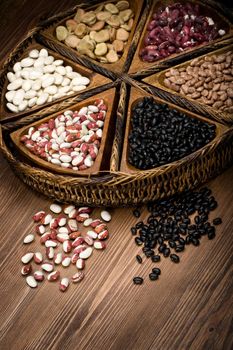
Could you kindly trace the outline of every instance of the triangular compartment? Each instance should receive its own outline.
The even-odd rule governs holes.
[[[20,140],[23,135],[27,134],[29,128],[33,126],[36,127],[48,121],[49,119],[57,117],[61,113],[66,111],[67,109],[59,110],[55,113],[51,115],[17,130],[10,134],[12,140],[17,149],[25,158],[29,160],[37,166],[45,169],[53,173],[57,173],[65,175],[75,176],[86,175],[96,175],[100,171],[109,170],[110,157],[111,153],[112,144],[114,136],[115,122],[115,113],[117,100],[116,95],[116,90],[114,87],[99,94],[93,96],[68,108],[70,110],[74,111],[79,109],[90,104],[93,104],[96,99],[103,99],[106,104],[107,104],[108,108],[104,123],[102,136],[99,151],[94,163],[90,168],[83,170],[75,171],[71,169],[65,169],[51,163],[47,161],[32,153]]]
[[[86,89],[79,92],[76,92],[70,95],[66,95],[53,101],[39,106],[35,106],[22,112],[14,113],[8,110],[6,106],[7,101],[5,97],[5,93],[7,92],[7,86],[9,83],[5,73],[3,86],[0,92],[1,105],[0,108],[0,120],[5,122],[19,118],[53,105],[66,99],[72,97],[79,95],[83,95],[85,97],[86,92],[89,92],[93,90],[93,94],[99,88],[107,84],[110,84],[112,81],[108,78],[76,63],[49,49],[46,48],[51,56],[55,57],[55,59],[60,59],[64,61],[64,65],[66,66],[68,65],[72,67],[74,71],[79,73],[87,77],[91,80],[90,84],[88,85]],[[17,62],[26,57],[27,57],[29,52],[34,49],[38,49],[39,50],[45,47],[37,43],[33,43],[27,47],[23,54],[18,58]],[[16,62],[14,61],[9,64],[9,67],[6,73],[12,71],[13,66]]]
[[[202,155],[204,149],[215,143],[216,140],[221,136],[223,132],[227,130],[227,127],[218,123],[211,121],[206,118],[200,116],[175,105],[167,102],[146,92],[136,88],[132,87],[131,89],[129,102],[127,116],[126,127],[124,139],[124,143],[121,162],[120,171],[125,173],[134,174],[146,173],[150,173],[158,174],[163,171],[168,167],[171,169],[173,166],[174,168],[179,164],[189,162],[193,159],[198,157]],[[129,134],[131,130],[131,117],[132,109],[136,103],[144,97],[152,97],[157,103],[161,104],[165,104],[167,103],[170,108],[177,110],[185,114],[191,118],[195,118],[207,123],[211,124],[216,126],[216,134],[214,139],[206,145],[194,152],[188,155],[183,158],[161,166],[154,168],[146,170],[141,170],[136,168],[128,163],[128,155],[129,149],[128,140]]]

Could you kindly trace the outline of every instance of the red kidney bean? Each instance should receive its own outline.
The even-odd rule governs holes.
[[[167,6],[168,7],[163,6],[158,9],[156,13],[153,14],[152,19],[147,26],[147,31],[144,40],[144,45],[139,54],[143,61],[149,62],[153,62],[162,58],[164,58],[172,54],[181,52],[186,49],[202,44],[205,44],[221,36],[225,35],[225,30],[221,29],[218,24],[216,24],[212,18],[203,15],[198,4],[188,3],[185,4],[177,3]]]

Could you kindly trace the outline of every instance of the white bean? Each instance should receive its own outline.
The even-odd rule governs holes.
[[[8,91],[5,95],[6,98],[8,102],[12,102],[15,94],[15,91],[11,90],[13,91]]]
[[[34,90],[30,90],[26,92],[24,98],[26,99],[30,99],[35,97],[36,95],[36,91]]]
[[[27,108],[28,104],[27,101],[25,101],[25,100],[21,102],[18,108],[19,111],[23,111]]]
[[[18,106],[17,108],[14,104],[10,103],[7,103],[6,105],[9,110],[16,113],[18,112]]]
[[[42,67],[44,66],[44,59],[45,61],[44,57],[39,57],[39,58],[35,60],[34,65],[35,68]]]
[[[7,77],[10,83],[13,82],[16,78],[15,74],[11,72],[8,72],[7,75]]]
[[[31,89],[32,84],[30,80],[27,80],[23,82],[22,87],[22,88],[25,92]]]
[[[40,80],[36,80],[32,85],[32,90],[33,90],[37,91],[41,89],[41,81]]]
[[[14,64],[13,68],[14,72],[21,71],[21,66],[20,62],[18,62]]]
[[[39,56],[39,51],[36,49],[32,50],[31,50],[29,54],[29,57],[34,58],[38,58]]]
[[[46,73],[53,73],[55,70],[56,66],[52,65],[46,65],[45,67],[44,65],[43,72]]]
[[[54,61],[54,57],[53,56],[49,56],[47,57],[46,57],[44,62],[46,66],[47,65],[51,65]]]
[[[59,60],[56,60],[52,63],[56,66],[59,66],[63,64],[65,62],[63,60],[57,59]]]
[[[30,107],[34,107],[32,106],[36,105],[37,99],[37,97],[35,97],[31,98],[28,102],[28,106]]]
[[[7,89],[11,91],[12,90],[16,90],[21,87],[23,82],[22,78],[17,78],[17,79],[12,82],[13,83],[8,84]]]
[[[49,95],[48,93],[42,93],[41,96],[39,96],[36,102],[37,105],[42,105],[47,102]]]
[[[48,57],[48,51],[47,50],[43,48],[43,49],[40,50],[39,55],[41,57]]]
[[[50,75],[50,76],[43,80],[42,85],[43,88],[45,88],[53,84],[54,84],[55,79],[54,76]]]
[[[32,58],[28,57],[23,59],[22,59],[20,63],[20,64],[22,68],[29,67],[33,66],[34,62],[34,60]]]
[[[44,89],[44,92],[48,93],[50,95],[55,95],[57,93],[58,89],[55,85],[51,85],[47,87]]]
[[[74,92],[76,92],[81,91],[86,89],[86,86],[84,85],[74,85],[76,86],[72,86],[73,93]]]

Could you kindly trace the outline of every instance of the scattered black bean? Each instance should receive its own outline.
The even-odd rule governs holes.
[[[213,221],[214,226],[215,225],[219,225],[222,224],[222,219],[218,217],[219,218],[215,218]]]
[[[155,273],[150,273],[149,276],[150,280],[154,280],[153,281],[158,279],[159,277],[159,275]]]
[[[171,261],[175,263],[179,263],[180,261],[180,260],[179,256],[175,254],[171,254],[170,257]]]
[[[141,264],[142,262],[142,257],[140,255],[136,255],[136,258],[137,262]]]
[[[161,259],[159,255],[155,255],[151,257],[152,262],[159,262]]]
[[[215,126],[209,124],[194,118],[189,117],[178,111],[170,108],[165,104],[159,104],[151,97],[145,97],[135,105],[132,111],[131,123],[132,127],[129,137],[129,155],[128,159],[129,163],[142,170],[154,168],[158,166],[163,165],[182,158],[191,153],[199,149],[212,140],[215,136]],[[188,211],[190,214],[194,212],[195,208]],[[149,207],[153,212],[152,203]],[[210,208],[214,207],[213,202]],[[182,219],[178,216],[178,220]]]
[[[133,215],[137,218],[141,217],[140,216],[140,211],[137,209],[136,208],[133,212]]]
[[[158,268],[152,268],[152,272],[155,274],[161,275],[159,274],[161,274],[161,270]]]
[[[169,248],[165,248],[163,251],[163,255],[164,257],[168,257],[170,254],[170,249]]]
[[[136,235],[137,233],[137,231],[136,227],[132,227],[131,230],[132,235]]]
[[[133,280],[134,284],[136,284],[141,285],[143,282],[143,278],[138,276],[136,277],[134,277]]]

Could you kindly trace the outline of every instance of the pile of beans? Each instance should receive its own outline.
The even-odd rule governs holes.
[[[109,3],[98,6],[95,10],[86,12],[82,9],[78,9],[74,18],[66,21],[66,26],[59,25],[56,29],[56,38],[60,41],[64,42],[67,46],[77,50],[79,53],[104,63],[114,63],[118,61],[123,54],[125,46],[127,43],[133,24],[134,13],[129,7],[129,2],[123,0],[116,3],[117,4]]]
[[[215,226],[222,223],[221,218],[215,218],[211,224],[209,217],[210,212],[216,209],[217,205],[215,198],[211,195],[211,190],[205,187],[197,191],[187,191],[180,195],[176,195],[167,199],[148,204],[147,208],[150,213],[146,223],[142,221],[138,222],[135,226],[130,229],[133,236],[138,235],[135,238],[135,244],[142,247],[142,251],[146,258],[150,258],[153,263],[159,263],[162,257],[170,259],[173,263],[180,263],[179,253],[183,252],[187,245],[199,246],[202,236],[207,236],[210,240],[214,238],[216,231]],[[149,275],[149,279],[153,281],[158,279],[161,271],[158,267],[154,267]],[[143,284],[143,277],[137,276],[132,279],[135,284]],[[141,255],[137,255],[135,260],[139,263],[143,262]],[[136,217],[140,217],[140,211],[137,209],[133,212]]]
[[[233,113],[233,54],[231,50],[225,53],[217,55],[206,56],[203,58],[196,58],[186,67],[171,69],[165,73],[166,79],[164,79],[164,84],[165,86],[190,98],[205,104],[218,110],[230,113]]]
[[[16,113],[21,112],[34,106],[39,106],[57,99],[85,89],[90,82],[89,78],[83,76],[77,72],[74,72],[72,66],[64,66],[64,62],[60,59],[56,59],[45,49],[40,50],[35,49],[30,51],[28,57],[24,58],[13,66],[13,72],[8,72],[7,77],[9,82],[5,96],[6,100],[8,101],[6,105],[9,110]]]
[[[226,34],[224,30],[219,28],[218,26],[211,17],[203,16],[200,9],[199,5],[197,4],[187,2],[186,4],[177,3],[167,6],[162,6],[153,14],[152,19],[147,28],[147,33],[144,39],[144,46],[139,53],[143,61],[152,62],[165,58],[175,53],[179,53],[189,48],[197,46],[201,44],[205,44]]]
[[[37,212],[33,217],[34,222],[37,223],[35,230],[36,234],[40,236],[40,242],[45,248],[45,258],[40,251],[33,252],[28,250],[22,257],[21,261],[24,265],[21,270],[21,274],[26,277],[26,283],[32,288],[38,287],[38,282],[42,282],[45,278],[45,273],[48,273],[47,280],[51,282],[60,281],[59,288],[63,293],[67,289],[70,283],[70,278],[61,276],[66,269],[65,275],[67,276],[67,268],[72,264],[76,265],[78,272],[72,275],[71,280],[74,283],[80,282],[84,277],[84,272],[82,271],[85,267],[85,261],[93,254],[93,247],[97,250],[102,250],[106,248],[105,240],[108,238],[109,234],[107,226],[105,222],[109,222],[112,219],[110,213],[104,210],[101,213],[101,219],[91,219],[92,208],[86,207],[77,207],[70,205],[62,207],[55,203],[49,207],[52,214],[41,211]],[[25,237],[23,243],[26,245],[31,244],[35,239],[35,235],[31,233]],[[86,233],[82,232],[85,228],[90,228]],[[58,266],[63,268],[61,273],[58,269]]]
[[[189,117],[175,110],[171,109],[166,105],[156,103],[152,97],[146,97],[141,100],[133,107],[131,119],[131,124],[132,128],[128,138],[128,162],[137,168],[142,170],[149,169],[175,161],[184,157],[199,149],[212,140],[215,136],[215,125],[211,125],[194,118]]]
[[[104,120],[106,115],[107,107],[102,99],[97,99],[94,104],[83,107],[78,111],[74,111],[68,110],[54,118],[49,119],[49,121],[38,126],[39,127],[29,127],[27,134],[23,135],[20,140],[31,152],[43,159],[57,166],[68,169],[77,170],[85,170],[93,165],[99,151],[102,135],[102,129],[104,125]]]

